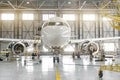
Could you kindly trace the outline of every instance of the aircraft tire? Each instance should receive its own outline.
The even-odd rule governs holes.
[[[57,63],[59,63],[59,57],[57,57]]]
[[[55,63],[55,57],[53,57],[53,63]]]

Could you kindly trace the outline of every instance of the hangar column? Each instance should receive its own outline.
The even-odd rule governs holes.
[[[76,19],[76,23],[77,27],[76,26],[77,30],[76,28],[77,31],[77,35],[78,33],[77,38],[80,39],[80,16],[79,11],[76,17],[77,21]],[[80,49],[79,51],[80,47],[79,49],[79,43],[76,43],[75,46],[75,51],[72,56],[73,56],[74,59],[76,55],[78,59],[79,57],[80,59]]]
[[[78,39],[80,39],[80,15],[78,11],[77,17],[77,21],[78,33]]]
[[[60,17],[61,10],[60,5],[60,4],[59,0],[57,0],[57,8],[58,10],[56,12],[56,16],[59,17]]]
[[[19,38],[19,20],[20,18],[19,13],[21,12],[17,11],[16,10],[15,16],[15,20],[14,33],[14,38],[20,39]]]
[[[97,25],[98,29],[98,35],[96,36],[95,37],[99,36],[97,37],[100,38],[101,36],[100,29],[101,31],[100,26],[101,22],[100,24],[101,20],[100,15],[99,13],[97,18],[99,19],[97,19],[98,27]]]
[[[1,19],[0,22],[0,38],[2,38],[2,28]],[[0,43],[0,52],[1,50],[1,41]]]
[[[118,41],[118,49],[120,53],[120,39]],[[118,31],[118,36],[120,37],[120,31]],[[120,54],[119,52],[118,54]]]

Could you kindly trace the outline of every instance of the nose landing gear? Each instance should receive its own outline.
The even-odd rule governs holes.
[[[53,47],[53,63],[57,62],[58,64],[60,61],[59,57],[61,50],[61,48],[59,47]]]
[[[57,60],[57,63],[59,63],[59,56],[55,57],[57,56],[53,57],[53,62],[54,64]]]

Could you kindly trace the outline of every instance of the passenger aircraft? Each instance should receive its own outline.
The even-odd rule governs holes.
[[[120,39],[120,37],[114,37],[102,38],[86,39],[78,39],[72,40],[70,39],[71,35],[71,29],[68,23],[68,22],[63,19],[59,17],[55,17],[51,18],[43,24],[41,31],[41,41],[39,41],[40,44],[41,42],[42,41],[44,45],[52,49],[54,54],[54,55],[58,55],[60,53],[60,49],[65,48],[63,47],[69,44],[76,43],[82,43],[82,49],[84,50],[88,50],[88,46],[90,49],[94,49],[93,55],[94,54],[97,52],[98,52],[99,48],[97,44],[93,41],[105,40],[118,39]],[[22,39],[12,39],[4,38],[0,38],[0,41],[4,41],[11,42],[9,46],[9,49],[10,47],[14,55],[15,54],[23,53],[27,50],[26,49],[29,45],[27,44],[32,43],[36,42],[34,41],[36,40]],[[59,61],[59,57],[53,57],[54,63],[57,58],[58,63]]]

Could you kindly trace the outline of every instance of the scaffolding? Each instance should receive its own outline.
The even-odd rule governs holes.
[[[107,8],[107,9],[111,9],[111,11],[103,11],[101,10],[101,14],[106,17],[112,20],[110,21],[109,21],[112,27],[118,30],[120,30],[120,12],[119,14],[120,10],[120,4],[119,0],[113,0],[111,1],[106,1],[102,4],[101,5],[101,9]]]
[[[106,70],[116,72],[120,72],[120,65],[118,64],[114,64],[116,65],[104,65],[100,66],[99,73],[98,71],[99,78],[102,78],[103,76],[103,71]]]

